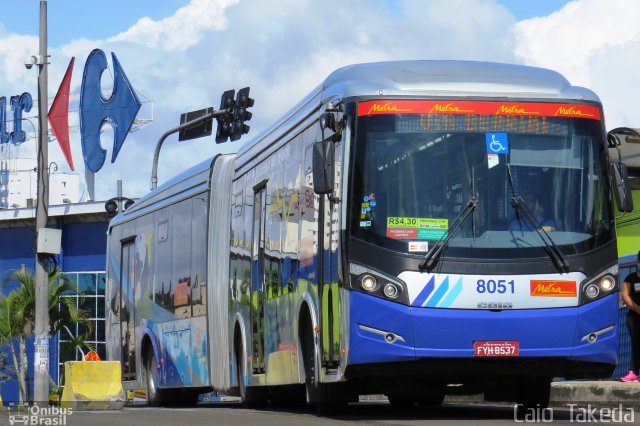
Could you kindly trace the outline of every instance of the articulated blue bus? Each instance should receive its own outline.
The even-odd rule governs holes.
[[[625,191],[617,168],[610,168],[601,102],[591,90],[573,86],[557,72],[538,68],[492,63],[449,61],[405,61],[354,65],[338,69],[273,125],[250,139],[236,154],[220,155],[195,166],[148,194],[110,222],[108,242],[107,336],[109,359],[121,360],[125,387],[146,387],[149,403],[189,402],[208,389],[241,396],[245,405],[292,397],[315,404],[321,411],[372,393],[385,393],[393,404],[440,404],[446,394],[485,393],[486,399],[512,401],[528,406],[547,405],[553,377],[609,377],[617,362],[618,314],[618,259],[612,199]]]

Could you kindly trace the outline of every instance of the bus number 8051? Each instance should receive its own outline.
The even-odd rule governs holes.
[[[509,292],[514,295],[515,284],[514,286],[514,280],[495,280],[491,279],[487,280],[479,279],[477,282],[476,289],[477,293],[483,294],[485,293],[492,294],[496,293],[503,294]]]

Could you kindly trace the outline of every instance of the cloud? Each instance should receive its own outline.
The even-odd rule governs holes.
[[[640,118],[637,113],[636,99],[640,96],[640,89],[635,81],[634,70],[640,66],[640,58],[634,53],[640,50],[640,27],[637,23],[640,19],[640,11],[635,0],[582,0],[569,3],[560,10],[546,17],[535,18],[517,23],[514,28],[517,47],[514,51],[520,60],[528,64],[557,70],[570,80],[572,84],[588,87],[595,91],[602,99],[609,128],[625,125],[640,126]]]
[[[125,41],[141,45],[150,48],[160,47],[169,51],[186,49],[200,42],[203,35],[201,31],[211,29],[221,30],[225,28],[226,22],[224,12],[227,7],[236,4],[239,0],[193,0],[190,4],[181,8],[172,16],[159,21],[155,21],[147,17],[142,18],[133,26],[126,31],[110,38],[108,42],[116,42]]]
[[[31,91],[37,81],[37,74],[34,69],[27,71],[24,65],[26,58],[32,55],[37,55],[38,49],[38,37],[26,35],[9,34],[0,38],[0,88],[2,95],[7,97],[17,94],[15,87],[21,88],[21,94],[23,88],[29,88]]]

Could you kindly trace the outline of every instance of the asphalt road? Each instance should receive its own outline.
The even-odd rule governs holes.
[[[408,410],[391,407],[387,402],[366,402],[368,403],[351,404],[344,413],[330,417],[317,417],[311,408],[273,407],[259,410],[245,409],[234,403],[213,403],[190,408],[172,408],[126,407],[122,411],[74,412],[64,418],[54,415],[48,420],[42,415],[36,424],[52,424],[108,426],[124,426],[128,425],[157,426],[177,425],[181,426],[214,425],[280,426],[299,425],[343,425],[347,424],[362,425],[477,425],[516,424],[513,408],[507,405],[469,404],[446,404],[437,408],[413,408]],[[610,414],[597,411],[589,413],[582,411],[571,412],[567,409],[556,409],[544,413],[544,423],[561,424],[601,423],[616,424],[640,424],[640,412],[630,413],[625,410],[620,418],[612,418]],[[0,413],[0,425],[9,425],[9,413]],[[58,419],[58,423],[52,423],[53,419]],[[543,423],[543,419],[539,419],[538,424]]]

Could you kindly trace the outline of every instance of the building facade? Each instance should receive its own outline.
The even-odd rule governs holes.
[[[61,253],[52,259],[61,269],[67,277],[77,283],[80,296],[74,295],[67,296],[74,298],[77,306],[87,311],[93,324],[93,330],[86,341],[104,358],[105,353],[104,336],[104,301],[106,253],[106,236],[108,221],[103,202],[54,205],[49,206],[49,218],[48,227],[62,229]],[[33,271],[35,264],[35,208],[22,208],[22,209],[0,210],[0,282],[4,282],[12,272],[24,266]],[[63,361],[82,359],[82,352],[67,346],[70,332],[75,335],[84,334],[86,330],[76,327],[53,337],[50,343],[50,375],[54,382],[60,384]],[[18,388],[16,379],[10,379],[0,383],[0,394],[5,405],[18,399]],[[33,382],[33,342],[29,340],[27,353],[29,364],[29,379]],[[18,283],[10,282],[0,290],[5,294],[15,289]],[[11,359],[8,364],[3,367],[6,373],[12,374]]]
[[[0,160],[0,209],[14,209],[34,207],[37,199],[37,164],[36,159],[28,158],[12,158],[7,160]],[[56,164],[51,162],[49,180],[49,205],[66,204],[72,204],[79,203],[81,198],[80,187],[80,176],[76,174],[57,172]]]

